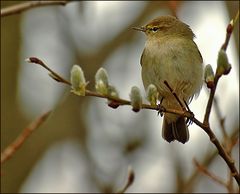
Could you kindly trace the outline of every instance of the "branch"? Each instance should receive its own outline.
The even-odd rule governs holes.
[[[45,6],[54,5],[60,5],[64,6],[71,1],[67,0],[57,1],[45,1],[41,0],[43,1],[32,1],[15,5],[9,7],[3,8],[1,10],[1,17],[7,16],[20,13],[27,10],[32,8]]]
[[[188,193],[192,193],[193,187],[195,182],[198,177],[199,173],[198,169],[194,170],[187,180],[185,181],[183,188],[184,186],[184,192]],[[210,153],[210,152],[207,154],[205,156],[201,163],[203,164],[201,165],[207,166],[205,167],[210,166],[210,165],[214,160],[218,154],[217,150],[214,150],[216,151]],[[179,193],[178,191],[175,193]]]
[[[41,60],[35,57],[31,57],[24,60],[27,62],[36,64],[41,66],[50,72],[49,76],[55,80],[55,81],[66,84],[70,86],[71,86],[71,82],[65,79],[50,68]],[[131,105],[131,101],[115,97],[107,95],[104,95],[93,91],[87,90],[86,91],[85,96],[90,96],[102,98],[107,99],[115,103],[115,105]],[[165,109],[164,107],[155,105],[155,106],[147,104],[142,104],[142,109],[147,109],[156,110],[162,112],[166,112],[181,115],[186,117],[190,117],[191,115],[191,113],[187,111],[183,111],[172,109]]]
[[[240,184],[240,179],[239,174],[235,166],[235,162],[234,161],[231,157],[223,147],[220,143],[219,141],[209,126],[210,125],[203,125],[202,129],[207,133],[211,141],[216,147],[218,150],[220,156],[224,159],[228,166],[231,171],[232,175],[235,179],[237,182],[239,186]]]
[[[239,186],[240,182],[240,179],[239,174],[235,166],[233,159],[231,158],[231,154],[229,154],[229,151],[224,149],[215,135],[211,129],[209,125],[208,120],[205,122],[206,116],[205,114],[204,122],[202,123],[195,118],[193,114],[189,116],[191,117],[186,116],[192,121],[199,126],[207,133],[209,137],[211,142],[215,145],[218,150],[220,156],[224,159],[231,171],[231,176],[235,178]],[[167,82],[164,82],[167,86],[171,92],[175,97],[182,107],[181,102],[174,91],[173,90],[168,84]],[[214,98],[215,91],[217,82],[220,77],[216,76],[217,80],[215,86],[215,87],[211,88],[215,90],[214,91],[210,96],[209,99],[213,100]],[[190,109],[188,112],[191,113]],[[207,118],[208,119],[209,119],[209,114]],[[210,110],[208,113],[210,114]]]
[[[196,159],[193,159],[194,164],[195,164],[199,171],[200,172],[206,175],[216,182],[225,187],[227,187],[227,184],[225,182],[215,175],[208,171],[208,169],[204,167],[205,166],[199,164]]]
[[[216,147],[218,150],[220,156],[224,159],[228,166],[231,171],[232,174],[238,183],[239,185],[240,183],[240,179],[239,174],[236,168],[233,160],[227,153],[223,148],[208,124],[200,122],[199,120],[195,118],[194,114],[189,110],[188,111],[184,110],[166,109],[162,106],[152,105],[146,104],[142,104],[142,109],[147,109],[156,110],[159,112],[171,113],[180,115],[181,116],[189,118],[189,119],[204,130],[208,135],[211,141]],[[46,69],[51,73],[50,76],[55,80],[59,82],[61,82],[71,86],[71,83],[56,73],[45,64],[39,59],[35,57],[31,57],[25,60],[28,62],[33,63],[40,65]],[[92,91],[86,90],[85,92],[85,96],[93,96],[107,99],[113,102],[116,106],[116,107],[120,105],[131,105],[131,101],[107,95],[100,94]],[[171,87],[168,85],[169,86],[169,90],[172,91]]]
[[[206,123],[204,124],[209,125],[209,119],[212,106],[215,93],[218,81],[220,77],[220,76],[216,74],[214,78],[214,84],[211,90],[209,98],[207,105],[205,114],[203,123]],[[225,41],[221,48],[222,50],[226,51],[232,32],[234,28],[234,26],[237,21],[239,17],[239,11],[238,11],[233,21],[232,19],[228,26],[226,30],[226,36]]]
[[[116,193],[120,194],[125,193],[128,188],[133,184],[135,176],[134,173],[133,168],[132,170],[131,166],[129,166],[128,171],[128,178],[126,183],[122,189],[121,189],[117,192]]]
[[[169,2],[168,0],[168,6],[171,12],[174,17],[177,17],[177,13],[179,5],[181,2],[177,1],[170,0]]]
[[[64,83],[71,86],[71,83],[70,82],[66,80],[51,69],[41,60],[35,57],[29,57],[31,58],[27,58],[25,61],[30,63],[34,63],[39,65],[41,66],[50,72],[49,76],[55,80],[55,81]]]
[[[236,135],[231,138],[227,136],[225,140],[226,144],[226,150],[230,157],[231,155],[232,157],[232,152],[233,148],[237,143],[239,139],[238,134]],[[231,172],[229,172],[229,179],[227,183],[227,188],[229,193],[233,193],[234,188],[233,185],[233,178]]]
[[[182,109],[183,110],[185,110],[185,108],[181,101],[177,95],[174,91],[170,86],[166,80],[164,80],[164,83],[168,88],[173,95],[175,97]]]
[[[185,188],[183,192],[192,193],[192,189],[193,185],[197,178],[199,173],[197,172],[199,172],[196,168],[196,170],[192,172],[192,173],[189,177],[185,182],[183,187]],[[206,167],[210,166],[218,154],[217,150],[212,151],[214,152],[208,152],[205,156],[201,163],[202,163],[202,165]],[[238,134],[239,130],[237,129],[233,131],[230,136],[230,140],[231,139],[233,140],[231,141],[235,143],[238,136]],[[231,145],[234,146],[233,144]],[[177,192],[179,192],[178,190]]]
[[[234,28],[235,24],[237,21],[239,17],[239,9],[234,19],[232,20],[231,21],[228,25],[228,26],[226,30],[226,36],[225,41],[221,48],[222,49],[225,51],[227,50],[227,47],[229,43],[230,38]]]
[[[237,142],[238,138],[232,137],[234,138],[230,138],[228,135],[224,123],[225,125],[225,118],[221,116],[221,112],[219,106],[218,107],[218,102],[216,98],[215,96],[214,101],[213,101],[215,109],[221,129],[223,136],[223,146],[225,147],[226,151],[231,158],[232,156],[232,150],[234,146]],[[225,186],[227,187],[228,193],[233,193],[233,178],[230,170],[229,173],[229,179]]]
[[[211,129],[209,125],[209,119],[212,106],[214,99],[216,89],[219,79],[222,76],[216,73],[214,77],[214,83],[212,88],[211,86],[211,89],[209,99],[207,105],[205,114],[204,118],[203,123],[205,127],[203,129],[208,135],[209,136],[211,141],[217,148],[220,156],[224,159],[231,171],[231,175],[234,177],[238,184],[239,186],[240,182],[240,179],[239,174],[235,166],[233,159],[232,159],[230,154],[228,154],[228,150],[225,150],[221,144],[219,142],[215,135]],[[234,28],[234,26],[237,21],[239,17],[239,11],[238,11],[235,17],[229,24],[226,31],[226,36],[225,41],[221,48],[222,50],[226,51],[232,32]]]
[[[43,114],[31,123],[24,129],[23,130],[21,134],[16,138],[14,142],[13,142],[6,148],[4,150],[1,154],[1,164],[10,158],[23,144],[32,132],[40,126],[49,116],[51,112],[52,111],[49,111]]]
[[[225,118],[221,116],[221,112],[219,106],[218,107],[218,102],[215,96],[213,101],[217,117],[218,117],[219,122],[223,136],[226,141],[229,139],[228,135],[225,128],[225,123],[224,125],[225,121]],[[225,143],[226,145],[226,142]]]

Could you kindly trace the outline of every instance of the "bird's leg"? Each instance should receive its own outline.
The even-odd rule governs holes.
[[[193,113],[190,109],[185,99],[183,99],[183,100],[188,112],[190,112],[193,116]],[[189,119],[191,118],[187,118],[186,121],[187,126],[191,125],[193,122],[193,121]]]
[[[163,110],[166,109],[162,106],[161,105],[164,98],[165,97],[161,97],[160,102],[157,106],[158,106],[158,116],[160,113],[161,118],[163,115]]]
[[[160,104],[158,105],[161,105],[164,98],[165,97],[161,97]]]

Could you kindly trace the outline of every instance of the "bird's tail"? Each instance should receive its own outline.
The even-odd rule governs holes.
[[[170,116],[171,117],[174,115],[166,114],[164,116],[162,131],[162,135],[164,139],[170,143],[172,141],[176,140],[184,144],[185,143],[189,140],[189,133],[185,120],[185,118],[180,116],[178,116],[174,119],[168,117]],[[175,118],[175,115],[174,116]]]

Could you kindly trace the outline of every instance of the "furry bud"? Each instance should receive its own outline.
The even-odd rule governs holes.
[[[205,83],[206,83],[208,88],[213,88],[214,86],[214,73],[211,65],[209,63],[205,68],[204,75]]]
[[[147,99],[150,103],[152,106],[157,104],[157,102],[159,94],[155,85],[151,84],[150,84],[147,89]]]
[[[134,86],[131,89],[130,97],[132,108],[132,110],[136,112],[140,111],[140,110],[142,106],[142,97],[140,91],[140,89],[138,87]]]
[[[108,78],[107,71],[103,68],[101,68],[96,72],[95,77],[95,87],[97,92],[101,94],[106,95],[108,94]]]
[[[70,91],[77,95],[81,96],[85,96],[85,92],[87,83],[86,83],[85,79],[84,74],[80,66],[76,65],[74,65],[71,70],[71,74],[70,79],[72,90]]]
[[[227,55],[225,51],[221,49],[218,54],[217,65],[217,69],[216,74],[219,76],[224,75],[222,74],[226,75],[230,72],[231,68],[231,65],[229,64]]]

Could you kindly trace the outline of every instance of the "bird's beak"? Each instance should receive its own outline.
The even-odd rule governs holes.
[[[142,32],[146,32],[146,27],[142,26],[143,27],[132,27],[133,30],[142,31]]]

